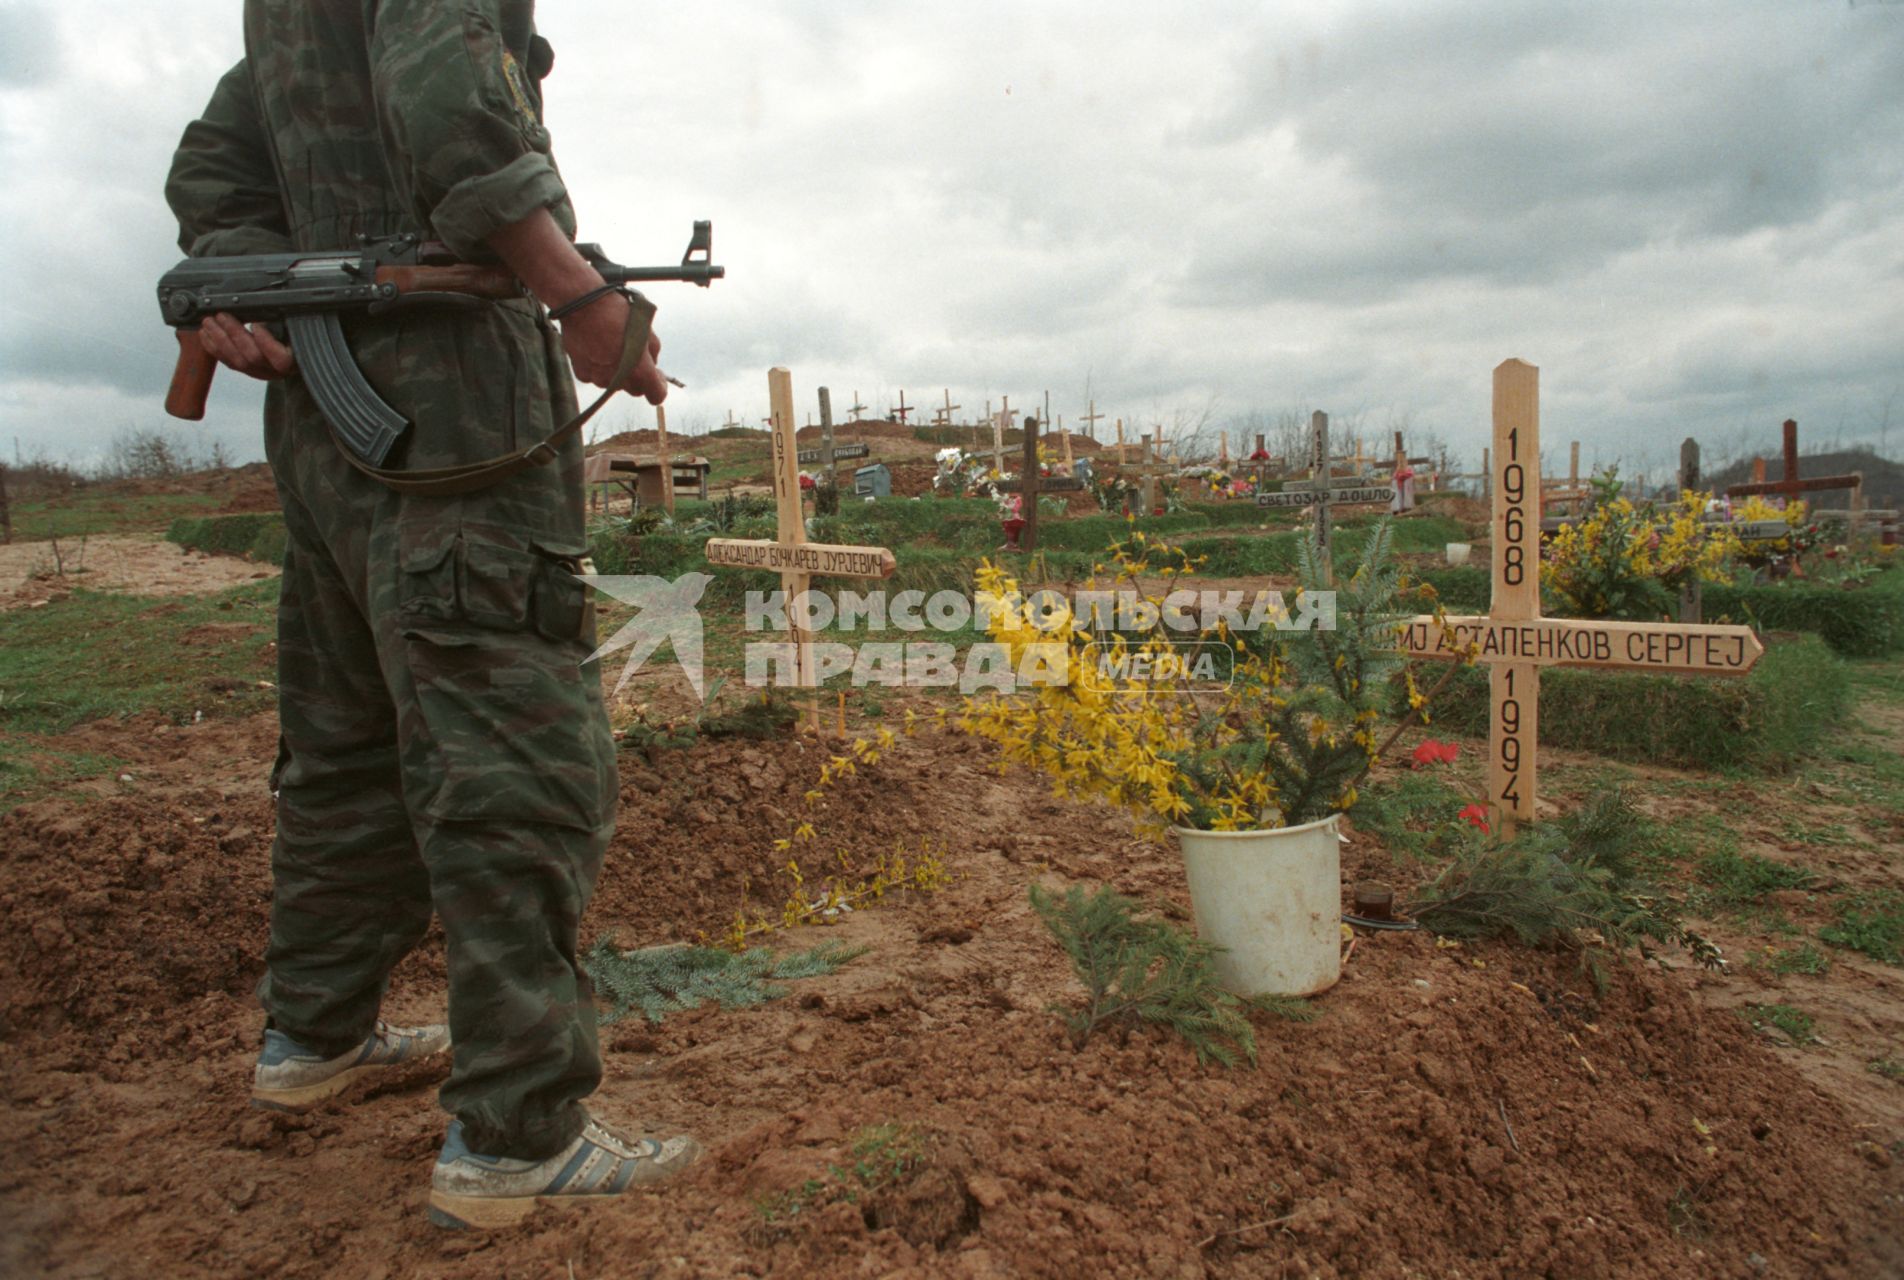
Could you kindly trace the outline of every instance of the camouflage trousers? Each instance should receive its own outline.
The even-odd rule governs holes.
[[[582,1124],[580,1101],[599,1084],[600,1066],[591,987],[577,960],[578,928],[612,830],[617,784],[613,749],[595,667],[579,665],[594,646],[593,606],[574,574],[584,549],[580,445],[485,492],[450,498],[403,497],[353,470],[336,449],[308,393],[295,377],[269,389],[265,436],[289,531],[279,611],[280,754],[273,778],[278,797],[270,936],[259,996],[274,1027],[326,1056],[353,1048],[371,1032],[391,969],[416,945],[435,913],[445,931],[453,1065],[440,1102],[463,1121],[478,1152],[541,1159],[567,1145]],[[556,336],[524,308],[509,306],[454,318],[467,359],[448,368],[404,369],[400,335],[359,345],[364,371],[394,405],[421,395],[458,396],[467,410],[456,440],[407,440],[392,463],[418,469],[462,463],[533,443],[574,401]]]

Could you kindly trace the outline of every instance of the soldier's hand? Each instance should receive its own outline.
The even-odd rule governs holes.
[[[199,332],[201,344],[207,352],[227,367],[261,380],[275,380],[288,375],[295,367],[295,357],[290,348],[273,336],[265,325],[247,326],[228,313],[217,313],[202,321]]]
[[[564,344],[577,377],[591,385],[607,388],[619,365],[631,308],[627,300],[615,294],[609,294],[561,321]],[[658,405],[664,401],[669,388],[656,364],[661,345],[659,337],[651,332],[646,353],[622,385],[625,389]]]

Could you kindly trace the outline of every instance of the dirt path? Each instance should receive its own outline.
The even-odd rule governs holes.
[[[936,894],[888,896],[833,930],[801,933],[871,946],[866,956],[766,1007],[619,1022],[603,1032],[608,1074],[596,1105],[610,1119],[696,1131],[712,1155],[678,1187],[590,1213],[542,1212],[526,1229],[483,1238],[441,1234],[423,1223],[421,1201],[444,1121],[430,1098],[440,1067],[301,1118],[274,1117],[243,1106],[259,1021],[250,994],[264,937],[270,802],[262,787],[274,729],[265,718],[175,729],[119,782],[28,805],[0,821],[4,1081],[1,1270],[79,1276],[149,1272],[195,1276],[1052,1275],[1876,1276],[1897,1273],[1900,1170],[1866,1163],[1871,1129],[1731,1014],[1701,1007],[1682,977],[1624,965],[1599,995],[1573,959],[1504,946],[1440,947],[1418,934],[1365,938],[1312,1025],[1258,1019],[1259,1066],[1201,1067],[1181,1044],[1144,1032],[1072,1047],[1046,1006],[1078,997],[1064,960],[1026,904],[1027,883],[1106,882],[1183,914],[1182,874],[1174,853],[1135,840],[1121,815],[1053,800],[1038,779],[996,775],[981,744],[935,732],[904,742],[825,799],[808,870],[841,856],[856,866],[900,846],[941,856],[952,881]],[[623,760],[623,819],[584,930],[635,944],[718,933],[742,903],[772,913],[788,887],[773,841],[796,821],[822,762],[815,744],[716,743]],[[900,1180],[872,1188],[854,1182],[852,1144],[880,1124],[914,1135],[923,1156]],[[441,1010],[443,959],[434,937],[401,967],[387,1011],[402,1019]],[[1345,877],[1391,868],[1375,841],[1359,835],[1345,850]]]
[[[0,610],[33,606],[77,589],[159,596],[203,594],[278,575],[277,567],[238,558],[185,550],[155,534],[113,534],[58,541],[20,542],[0,545]]]

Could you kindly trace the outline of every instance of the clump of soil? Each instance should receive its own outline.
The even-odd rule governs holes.
[[[1625,964],[1598,990],[1573,957],[1500,946],[1444,948],[1420,934],[1365,937],[1310,1025],[1258,1018],[1260,1062],[1234,1071],[1199,1067],[1187,1047],[1147,1030],[1072,1046],[1047,1007],[1081,992],[1025,900],[1028,882],[1100,881],[1185,916],[1181,866],[1173,852],[1134,839],[1122,815],[1052,799],[1040,778],[994,773],[987,748],[937,732],[906,741],[828,795],[798,856],[810,873],[844,850],[849,861],[925,834],[944,845],[951,884],[932,895],[890,894],[826,934],[870,952],[771,1005],[604,1027],[606,1079],[593,1104],[609,1121],[697,1133],[711,1155],[676,1185],[589,1211],[540,1210],[525,1228],[483,1237],[438,1233],[424,1225],[420,1204],[444,1121],[426,1092],[445,1068],[430,1063],[304,1117],[271,1116],[244,1107],[259,1018],[249,996],[265,932],[269,797],[192,783],[190,770],[230,771],[231,736],[177,741],[174,767],[138,792],[45,800],[0,818],[0,963],[6,1073],[3,1270],[74,1276],[126,1272],[163,1256],[167,1273],[211,1276],[684,1274],[1183,1275],[1875,1276],[1895,1269],[1897,1171],[1865,1163],[1860,1131],[1727,1014],[1700,1009],[1677,976]],[[719,933],[742,898],[777,906],[787,854],[771,844],[804,815],[822,745],[716,742],[623,765],[622,819],[584,930],[636,943]],[[844,1185],[868,1129],[889,1124],[921,1135],[926,1156],[864,1196],[815,1196],[813,1213],[769,1214],[810,1183]],[[396,1019],[431,1017],[444,998],[435,940],[401,967],[386,1009]],[[1349,878],[1387,865],[1366,836],[1349,845]],[[268,765],[268,724],[259,720],[247,769]]]

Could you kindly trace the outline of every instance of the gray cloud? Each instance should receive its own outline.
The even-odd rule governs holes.
[[[922,7],[778,0],[708,10],[653,5],[634,23],[621,5],[572,0],[541,12],[558,52],[549,121],[588,236],[625,261],[670,261],[694,217],[712,217],[730,278],[710,291],[657,287],[666,364],[691,384],[669,406],[676,426],[764,413],[766,368],[789,364],[805,406],[820,383],[884,410],[903,386],[911,403],[1039,400],[1075,423],[1087,396],[1132,424],[1312,405],[1373,425],[1402,419],[1477,456],[1486,431],[1488,371],[1508,354],[1542,365],[1549,452],[1578,437],[1589,457],[1662,466],[1689,432],[1718,452],[1787,416],[1855,434],[1904,379],[1904,36],[1904,7],[1792,5],[1761,0],[1562,6],[1200,3],[1193,16],[1127,1]],[[177,254],[160,189],[172,144],[238,50],[237,16],[223,0],[79,0],[60,7],[0,6],[1,232],[14,252],[15,305],[0,313],[0,435],[81,453],[125,422],[154,425],[173,341],[156,320],[151,285]],[[224,380],[203,429],[255,449],[257,390]],[[86,60],[15,52],[79,46]]]

